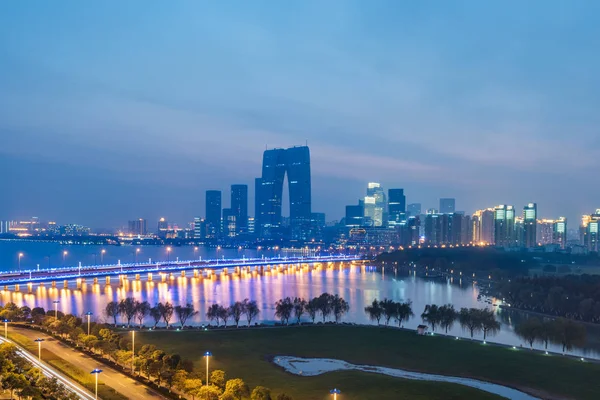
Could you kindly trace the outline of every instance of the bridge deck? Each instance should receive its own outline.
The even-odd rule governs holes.
[[[361,256],[342,256],[306,257],[255,259],[195,260],[189,260],[185,261],[131,264],[104,265],[57,268],[16,272],[0,273],[0,285],[25,285],[29,283],[37,283],[78,279],[83,278],[95,278],[109,276],[183,271],[197,269],[220,269],[238,267],[264,267],[282,264],[283,265],[325,262],[340,262],[361,260]]]

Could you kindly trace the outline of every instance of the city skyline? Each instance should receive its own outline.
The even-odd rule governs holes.
[[[475,210],[484,205],[538,203],[543,216],[566,215],[571,220],[596,208],[600,188],[592,183],[599,167],[597,126],[598,78],[599,57],[589,50],[600,37],[592,17],[600,5],[591,1],[566,9],[558,2],[531,2],[520,14],[512,12],[511,2],[493,5],[467,1],[468,7],[440,3],[435,6],[382,2],[365,10],[362,2],[302,2],[291,15],[285,7],[180,4],[176,7],[156,5],[149,7],[134,1],[119,5],[120,13],[115,15],[111,2],[88,4],[5,4],[0,15],[4,72],[0,78],[0,166],[5,172],[1,183],[12,195],[0,198],[0,212],[8,216],[38,215],[95,226],[118,225],[137,215],[168,215],[171,220],[185,221],[204,209],[203,198],[205,189],[226,191],[230,182],[252,185],[261,167],[260,150],[308,143],[312,147],[313,208],[337,219],[343,215],[343,206],[362,196],[365,182],[376,181],[387,187],[405,188],[408,203],[421,202],[424,209],[435,208],[439,197],[457,198],[458,209]],[[158,18],[171,29],[154,29]],[[312,22],[310,32],[304,28],[306,20]]]

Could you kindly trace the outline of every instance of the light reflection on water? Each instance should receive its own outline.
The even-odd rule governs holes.
[[[346,263],[343,268],[338,264],[332,268],[318,268],[310,270],[276,272],[231,274],[194,278],[189,270],[185,278],[177,274],[163,282],[158,274],[153,274],[153,281],[149,282],[144,274],[138,282],[132,275],[120,284],[117,276],[111,277],[111,285],[106,285],[103,277],[98,284],[87,283],[77,290],[75,282],[70,282],[67,289],[62,288],[62,281],[57,282],[57,288],[52,288],[50,284],[35,287],[32,294],[27,293],[27,287],[21,287],[22,292],[1,291],[0,296],[3,303],[13,301],[18,305],[39,306],[49,310],[55,310],[53,300],[59,300],[58,311],[80,315],[92,310],[95,320],[112,322],[104,316],[103,309],[109,301],[132,297],[141,301],[146,300],[152,304],[169,301],[176,305],[191,302],[200,313],[188,321],[191,326],[209,323],[205,315],[207,308],[214,303],[226,305],[247,298],[256,300],[261,310],[259,321],[270,323],[274,322],[274,304],[278,299],[289,296],[309,299],[326,292],[340,295],[350,303],[350,310],[342,321],[364,324],[372,324],[363,308],[375,299],[412,300],[415,316],[403,325],[407,328],[414,328],[422,322],[419,316],[427,304],[454,304],[455,308],[492,306],[477,300],[480,289],[470,283],[457,284],[430,281],[390,270],[382,271],[373,267],[351,266]],[[525,343],[513,334],[511,320],[522,318],[520,313],[498,310],[497,315],[502,324],[501,332],[490,340],[501,343],[526,347]],[[591,349],[576,352],[587,357],[600,358],[600,353]],[[465,336],[458,323],[448,332],[453,336]],[[591,331],[591,343],[598,344],[598,332]],[[176,315],[170,323],[177,325]],[[559,347],[553,346],[551,350],[560,351]],[[153,324],[148,317],[146,324]]]

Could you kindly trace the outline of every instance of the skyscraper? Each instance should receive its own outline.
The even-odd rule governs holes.
[[[560,245],[560,249],[565,249],[567,240],[567,220],[565,217],[561,217],[554,222],[554,230],[553,243]]]
[[[407,206],[407,211],[408,215],[417,217],[421,215],[422,211],[421,203],[412,203]]]
[[[346,208],[345,219],[345,223],[346,227],[356,228],[364,225],[363,221],[364,219],[364,210],[363,203],[361,202],[357,205],[347,205]]]
[[[199,217],[195,217],[194,220],[194,227],[193,225],[194,233],[194,239],[204,239],[205,235],[205,220]]]
[[[221,231],[221,221],[222,199],[221,191],[217,190],[207,190],[206,193],[206,238],[219,238]]]
[[[494,233],[495,229],[494,224],[494,209],[490,208],[483,210],[479,210],[474,213],[471,220],[472,230],[472,241],[475,243],[492,244],[495,242],[494,237]]]
[[[394,226],[399,225],[402,221],[406,221],[406,199],[403,189],[388,189],[388,220],[389,226]]]
[[[536,236],[537,230],[537,203],[529,203],[524,207],[523,214],[523,241],[524,247],[528,248],[532,248],[537,246]]]
[[[600,209],[596,209],[595,214],[585,215],[582,218],[582,224],[581,228],[582,236],[582,244],[590,251],[599,251],[600,220]]]
[[[494,212],[494,233],[496,246],[511,247],[515,245],[515,211],[513,206],[509,205],[500,205],[495,207]]]
[[[137,235],[146,235],[147,231],[147,223],[146,219],[140,218],[136,220],[132,220],[128,222],[128,231],[130,234]]]
[[[232,212],[236,219],[236,223],[235,230],[236,234],[247,232],[248,218],[248,186],[243,184],[231,185],[231,208]]]
[[[311,189],[310,152],[307,146],[279,149],[266,150],[263,155],[262,175],[259,189],[257,180],[256,200],[258,204],[256,217],[260,235],[264,237],[270,237],[278,233],[281,223],[281,214],[284,177],[287,175],[289,186],[290,214],[290,222],[293,239],[301,239],[307,236],[310,232],[312,212],[311,207]]]
[[[387,201],[384,190],[379,183],[373,182],[369,182],[367,189],[367,195],[364,199],[365,224],[376,227],[387,226],[388,215],[387,208]]]
[[[451,214],[455,212],[455,199],[453,198],[440,198],[439,203],[439,212],[442,214]]]

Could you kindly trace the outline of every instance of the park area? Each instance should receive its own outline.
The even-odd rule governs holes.
[[[145,331],[138,334],[140,344],[152,344],[165,351],[193,360],[197,369],[203,371],[205,367],[202,355],[207,351],[211,351],[210,369],[223,369],[230,378],[241,378],[251,387],[260,385],[270,388],[274,394],[285,393],[297,400],[328,399],[329,390],[336,387],[342,390],[343,400],[374,399],[461,399],[465,398],[494,399],[501,397],[456,384],[415,381],[356,371],[338,371],[310,377],[295,376],[272,363],[274,356],[286,356],[339,359],[355,364],[382,366],[442,375],[473,378],[515,388],[540,398],[555,399],[597,399],[600,394],[600,364],[571,358],[492,345],[440,336],[420,336],[411,331],[381,327],[334,325],[316,325],[318,326],[213,330]]]

